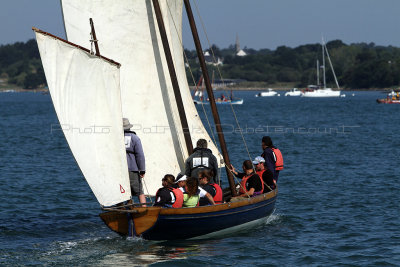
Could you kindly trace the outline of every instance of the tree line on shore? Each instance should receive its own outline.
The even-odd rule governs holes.
[[[245,48],[246,56],[236,56],[236,50],[234,45],[222,49],[212,44],[212,51],[216,58],[222,59],[223,64],[218,66],[223,78],[228,79],[242,79],[252,82],[261,82],[268,84],[291,83],[298,87],[304,87],[309,84],[317,84],[317,59],[322,65],[322,46],[318,44],[308,44],[292,48],[284,46],[277,47],[275,50],[265,49],[258,50]],[[400,48],[389,46],[378,46],[373,43],[367,43],[346,44],[339,40],[335,40],[326,43],[339,84],[342,88],[355,89],[381,88],[396,87],[400,85]],[[0,80],[5,83],[28,89],[33,89],[46,86],[46,82],[36,42],[34,39],[24,42],[0,46]],[[184,49],[195,80],[199,79],[201,72],[195,51]],[[329,86],[334,87],[334,79],[328,63],[326,61],[326,79]],[[216,66],[209,64],[210,78],[213,72],[219,73]],[[194,81],[189,71],[187,71],[188,81],[192,86]]]

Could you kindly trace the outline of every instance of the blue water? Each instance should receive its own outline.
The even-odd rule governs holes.
[[[0,265],[13,266],[30,265],[45,266],[139,266],[150,264],[157,266],[245,266],[254,265],[263,266],[400,266],[400,182],[398,173],[400,138],[400,105],[380,105],[374,99],[385,96],[378,92],[356,92],[354,97],[331,99],[309,99],[292,97],[254,98],[255,92],[237,92],[236,96],[244,98],[244,105],[234,107],[252,157],[261,154],[260,142],[262,135],[269,135],[284,154],[285,166],[279,177],[279,194],[274,215],[262,226],[219,239],[157,243],[136,239],[125,239],[110,231],[99,218],[99,206],[81,174],[61,132],[56,130],[57,120],[49,95],[29,93],[1,93],[0,99]],[[247,152],[229,106],[221,106],[220,110],[232,163],[237,167],[247,158]]]

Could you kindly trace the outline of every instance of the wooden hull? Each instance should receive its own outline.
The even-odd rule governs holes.
[[[400,104],[400,100],[384,99],[377,99],[377,103],[386,104]]]
[[[277,194],[277,190],[252,198],[239,201],[226,203],[217,205],[191,208],[181,208],[177,209],[169,208],[150,207],[146,208],[133,208],[130,210],[110,211],[99,214],[103,221],[114,231],[124,236],[137,236],[149,240],[163,240],[186,239],[203,236],[215,232],[223,230],[261,219],[267,217],[274,211]]]

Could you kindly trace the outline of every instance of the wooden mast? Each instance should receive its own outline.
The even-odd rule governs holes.
[[[229,169],[231,164],[230,161],[225,141],[221,124],[216,104],[215,103],[215,99],[211,85],[210,80],[203,53],[197,30],[190,4],[189,0],[184,0],[186,11],[189,21],[192,33],[196,48],[204,79],[206,88],[208,94],[216,128],[224,160],[226,167],[226,171],[228,178],[229,183],[232,196],[236,196],[236,189],[234,179],[232,174]]]
[[[96,56],[100,56],[99,45],[98,47],[98,42],[95,31],[94,24],[92,18],[90,18],[91,31],[92,36],[93,40],[92,40],[94,43],[96,52]]]
[[[187,120],[184,108],[179,86],[173,62],[172,55],[170,49],[168,40],[162,15],[158,0],[152,0],[155,12],[164,50],[172,84],[177,105],[179,113],[181,123],[187,148],[189,155],[193,153],[193,146],[190,134]]]

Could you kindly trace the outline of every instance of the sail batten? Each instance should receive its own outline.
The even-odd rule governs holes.
[[[132,130],[136,132],[141,139],[146,159],[146,169],[145,183],[150,195],[154,195],[160,186],[161,178],[168,173],[175,175],[184,170],[184,162],[188,155],[186,151],[185,141],[173,89],[151,0],[116,0],[112,1],[100,0],[95,1],[87,0],[62,0],[64,22],[69,42],[89,45],[89,38],[90,27],[88,23],[89,18],[93,18],[95,24],[99,47],[102,54],[121,63],[121,87],[122,109],[123,116],[128,118],[134,126]],[[201,137],[210,141],[209,146],[216,156],[220,153],[212,143],[200,119],[192,99],[186,77],[183,55],[183,49],[180,41],[182,36],[182,20],[183,4],[182,0],[167,0],[159,2],[161,8],[184,106],[193,144]]]
[[[36,37],[49,89],[55,110],[60,124],[60,128],[63,132],[70,148],[83,174],[99,203],[104,206],[110,206],[128,200],[131,196],[124,142],[123,136],[122,117],[119,82],[120,78],[118,65],[101,58],[94,56],[78,47],[39,31],[36,31]]]

